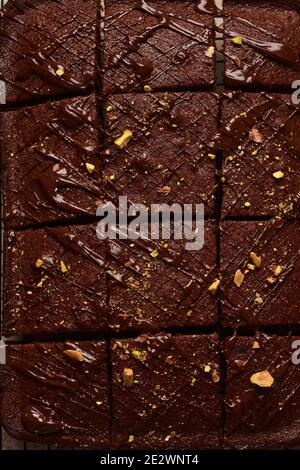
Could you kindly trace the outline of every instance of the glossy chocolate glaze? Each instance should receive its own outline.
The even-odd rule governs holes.
[[[118,449],[204,449],[219,448],[219,432],[221,421],[220,385],[217,381],[219,376],[218,339],[217,335],[205,336],[173,336],[161,334],[157,336],[144,335],[136,339],[113,341],[112,346],[113,394],[115,419],[113,429],[115,442]],[[124,367],[132,369],[134,377],[133,387],[125,387],[123,380]],[[203,371],[207,365],[208,372]]]
[[[196,204],[204,203],[206,215],[214,214],[216,182],[215,176],[216,160],[211,159],[211,142],[218,130],[218,95],[207,93],[149,93],[147,94],[128,94],[111,96],[106,103],[106,119],[104,131],[104,148],[102,149],[103,175],[105,182],[105,198],[112,201],[121,195],[126,195],[132,203],[143,203],[149,206],[155,203],[182,203]],[[125,148],[119,150],[114,142],[126,129],[131,130],[133,137]]]
[[[216,267],[216,253],[215,224],[211,222],[206,222],[205,233],[205,245],[202,250],[190,252],[186,250],[184,241],[165,240],[109,241],[109,259],[110,273],[108,273],[109,287],[109,298],[110,326],[116,331],[126,331],[135,330],[144,331],[159,330],[163,328],[198,326],[209,326],[217,323],[217,309],[216,298],[207,290],[218,275]]]
[[[241,326],[252,327],[276,325],[300,325],[299,285],[300,263],[299,255],[300,243],[300,229],[298,221],[273,220],[261,222],[257,221],[231,222],[222,223],[221,250],[222,298],[222,321],[224,326],[236,327]],[[240,288],[235,284],[234,279],[238,269],[245,275],[244,279]],[[261,258],[261,267],[255,267],[251,258],[251,251]]]
[[[0,50],[1,54],[0,79],[6,83],[7,103],[18,101],[37,99],[43,96],[63,95],[69,93],[82,93],[94,84],[97,72],[96,47],[96,34],[97,2],[93,0],[79,2],[75,0],[52,1],[22,0],[11,0],[0,13],[1,22],[0,31]],[[63,70],[63,74],[56,73],[58,69]]]
[[[270,2],[266,0],[248,0],[241,2],[237,0],[227,0],[224,4],[224,11],[225,21],[224,25],[225,43],[225,83],[231,86],[242,87],[248,85],[266,86],[271,87],[276,86],[290,88],[293,81],[299,80],[300,64],[300,42],[298,32],[300,25],[300,7],[298,2],[293,0],[282,2],[278,0]],[[233,37],[242,37],[243,45],[237,45],[232,42]]]
[[[154,89],[176,89],[186,87],[208,86],[214,84],[214,69],[213,58],[206,57],[205,53],[209,46],[213,46],[213,15],[214,9],[212,1],[201,1],[177,0],[169,3],[165,0],[153,1],[140,0],[136,1],[130,0],[121,1],[114,0],[106,2],[104,17],[104,61],[103,68],[105,93],[130,92],[143,89],[144,85],[150,85]]]
[[[110,447],[109,425],[110,421],[109,412],[109,390],[107,360],[107,347],[105,342],[66,342],[64,343],[37,343],[25,345],[8,345],[7,350],[7,365],[0,370],[0,384],[3,394],[2,418],[5,429],[18,439],[33,441],[48,444],[71,445],[86,448],[106,448]],[[79,361],[66,355],[64,351],[73,350],[82,355],[83,360]]]
[[[227,363],[227,374],[225,403],[226,409],[225,436],[224,443],[226,447],[237,449],[273,449],[286,448],[298,445],[300,436],[299,423],[299,392],[300,370],[299,365],[294,365],[291,359],[294,350],[292,346],[294,340],[300,341],[298,336],[279,337],[263,335],[259,335],[255,337],[234,337],[225,341],[225,352]],[[266,369],[273,377],[275,383],[269,388],[262,388],[250,383],[250,378],[253,374]],[[259,348],[253,349],[254,341],[258,342]]]
[[[15,232],[9,231],[6,236],[5,264],[6,270],[4,293],[4,320],[3,331],[6,336],[21,335],[40,335],[49,333],[107,331],[108,326],[106,280],[105,268],[106,258],[106,251],[103,243],[96,238],[95,226],[72,226],[56,228],[47,228],[34,231]]]
[[[300,118],[300,106],[292,103],[291,96],[287,95],[280,95],[234,92],[224,94],[222,99],[221,114],[221,146],[223,150],[223,196],[222,213],[223,217],[230,216],[255,217],[266,216],[300,217],[300,138],[299,134]],[[277,179],[273,176],[280,170],[283,174],[282,178]],[[258,137],[253,136],[253,131],[258,133]]]
[[[28,107],[5,113],[1,113],[0,118],[1,134],[0,139],[2,150],[1,157],[3,168],[4,221],[8,228],[53,221],[74,220],[80,216],[95,215],[103,186],[101,166],[98,150],[99,128],[96,105],[96,97],[92,95],[87,97],[82,97]],[[94,171],[90,174],[85,163],[94,164]]]

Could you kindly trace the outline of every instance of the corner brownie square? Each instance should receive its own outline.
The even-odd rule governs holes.
[[[103,186],[102,182],[101,163],[98,153],[98,139],[99,127],[97,119],[97,98],[92,95],[87,97],[81,97],[22,108],[11,112],[1,113],[0,119],[3,172],[4,220],[7,227],[18,227],[53,221],[73,220],[88,215],[95,215],[100,194]]]
[[[299,445],[300,434],[299,423],[300,418],[299,395],[300,368],[299,361],[299,355],[300,337],[289,336],[285,337],[261,335],[254,337],[234,337],[225,341],[224,351],[226,356],[227,368],[225,403],[226,416],[224,442],[226,447],[243,450],[259,449],[263,450],[272,449],[279,449]]]
[[[5,430],[11,435],[17,439],[53,445],[65,446],[72,445],[84,448],[110,448],[110,416],[108,362],[107,346],[105,342],[86,341],[74,342],[69,341],[62,343],[39,343],[14,345],[10,344],[6,346],[6,365],[0,368],[0,385],[3,393],[2,410],[2,422]]]
[[[223,321],[223,325],[234,327],[244,326],[251,327],[277,325],[300,325],[300,301],[298,293],[300,286],[300,221],[271,220],[273,221],[264,221],[224,222],[221,227],[221,258]]]
[[[107,331],[107,325],[105,261],[106,253],[104,243],[97,239],[95,226],[90,225],[84,226],[71,226],[55,228],[48,228],[18,232],[10,231],[6,233],[4,267],[5,265],[4,290],[4,315],[3,332],[4,336],[25,335],[40,335],[49,333]]]
[[[300,213],[300,141],[299,137],[300,119],[300,107],[292,103],[291,96],[278,94],[228,92],[223,95],[222,102],[223,174],[223,197],[222,216],[258,217],[265,216],[299,217]]]
[[[224,0],[225,65],[225,84],[238,87],[249,86],[284,87],[291,88],[293,82],[299,79],[300,63],[300,40],[298,32],[300,27],[300,7],[299,2],[292,0],[287,0],[283,2],[279,0]]]
[[[64,95],[68,93],[83,93],[94,84],[97,72],[96,45],[96,24],[98,7],[96,0],[50,0],[10,0],[0,13],[1,20],[0,35],[0,79],[6,84],[6,102],[11,103],[29,100],[36,100],[43,96]]]
[[[103,84],[105,93],[141,91],[147,86],[155,90],[176,90],[186,88],[213,86],[215,79],[214,54],[213,12],[214,14],[213,2],[206,3],[188,0],[159,0],[143,2],[138,0],[105,0],[104,26],[103,35]]]
[[[219,437],[221,423],[220,367],[218,353],[218,335],[198,336],[174,336],[162,334],[155,336],[144,335],[134,339],[112,341],[113,406],[114,412],[113,435],[115,445],[119,449],[168,449],[183,450],[210,449],[219,447]]]
[[[109,299],[109,314],[110,326],[117,331],[159,331],[163,328],[171,328],[197,326],[209,326],[216,325],[218,319],[217,306],[217,296],[209,289],[219,276],[216,265],[216,224],[211,221],[205,221],[204,237],[205,241],[202,249],[192,251],[186,250],[186,240],[174,240],[173,235],[171,240],[109,240],[109,268],[108,277]]]
[[[218,96],[210,93],[150,93],[142,94],[114,95],[107,102],[107,114],[105,122],[105,147],[103,151],[103,177],[105,181],[104,198],[114,200],[119,196],[127,196],[130,202],[149,205],[156,203],[182,203],[197,204],[204,203],[206,215],[212,215],[214,211],[216,181],[215,177],[216,165],[216,156],[212,147],[218,128]]]

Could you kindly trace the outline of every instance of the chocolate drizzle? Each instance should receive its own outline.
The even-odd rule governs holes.
[[[86,92],[95,82],[96,68],[96,57],[91,54],[96,51],[96,47],[92,32],[93,30],[96,38],[96,8],[94,2],[90,0],[86,1],[80,6],[70,5],[67,10],[64,4],[60,5],[56,2],[46,2],[43,8],[28,1],[20,1],[16,0],[8,3],[1,12],[0,37],[4,60],[0,63],[0,79],[6,82],[7,102],[37,99],[42,95],[54,95],[81,94]],[[73,39],[72,51],[68,53],[71,36]],[[59,8],[64,21],[60,23],[58,16]],[[12,52],[9,56],[8,50]]]
[[[225,36],[225,48],[226,58],[225,62],[226,72],[225,81],[229,85],[238,87],[248,85],[260,85],[290,87],[292,82],[298,78],[297,74],[300,70],[300,44],[294,31],[300,27],[298,2],[287,2],[283,7],[278,0],[274,6],[252,2],[247,2],[239,8],[238,2],[230,1],[224,5],[225,26],[224,31],[220,29]],[[236,45],[231,42],[233,37],[242,37],[242,45]],[[269,16],[269,26],[265,27],[262,21],[264,14]],[[280,25],[277,29],[273,27],[276,24]]]
[[[22,423],[25,429],[35,434],[44,435],[50,435],[55,434],[61,432],[63,428],[61,424],[55,420],[55,413],[52,409],[44,407],[42,408],[31,405],[27,405],[23,412],[21,417]]]
[[[194,74],[180,70],[180,65],[187,67],[194,62],[193,66],[197,71],[202,67],[207,67],[210,79],[212,71],[205,62],[205,50],[212,42],[211,30],[213,25],[214,4],[212,0],[203,0],[199,2],[190,2],[182,8],[175,3],[172,9],[168,3],[161,2],[157,5],[154,1],[140,0],[134,3],[125,3],[123,8],[109,5],[107,6],[104,21],[104,63],[103,70],[105,91],[132,91],[142,89],[145,83],[150,82],[154,88],[160,88],[159,84],[170,81],[179,83],[183,74],[188,81],[193,80],[208,83],[206,76],[194,78]],[[162,41],[159,50],[162,60],[160,65],[156,59],[158,46],[155,45],[161,35]],[[172,37],[175,42],[171,53],[165,53],[164,49]],[[131,17],[131,29],[129,34],[127,28],[122,23],[124,17],[124,22]],[[121,42],[123,48],[118,48],[114,53],[115,44]],[[116,29],[116,17],[120,18],[120,23]],[[204,59],[199,59],[199,54],[203,53]],[[175,84],[171,83],[171,90]],[[170,66],[166,65],[170,60]],[[171,74],[169,78],[169,66]],[[138,15],[139,11],[142,16]]]

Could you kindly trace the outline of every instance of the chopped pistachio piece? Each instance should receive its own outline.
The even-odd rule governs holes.
[[[151,92],[152,90],[151,86],[147,85],[144,86],[144,91],[147,92]]]
[[[56,70],[56,74],[59,78],[60,77],[64,75],[64,70],[61,68],[60,68]]]
[[[262,260],[261,256],[256,255],[254,252],[251,252],[250,255],[250,257],[253,262],[255,266],[259,268],[261,266],[261,262]]]
[[[68,269],[65,263],[63,263],[65,262],[61,260],[60,264],[61,268],[61,272],[64,273],[68,272]]]
[[[244,277],[244,274],[240,271],[242,270],[238,269],[235,274],[234,279],[234,283],[237,287],[241,287],[242,283],[243,283],[245,275]]]
[[[279,276],[282,272],[283,270],[281,266],[279,265],[275,268],[274,272],[275,276]]]
[[[85,164],[87,169],[90,174],[91,174],[93,173],[95,169],[95,165],[94,165],[90,163],[87,163]]]
[[[156,249],[154,250],[150,253],[151,258],[152,257],[153,258],[157,258],[159,255],[159,253],[157,249]]]
[[[282,171],[278,171],[273,173],[273,177],[276,179],[282,179],[284,177],[284,173]]]
[[[120,149],[122,149],[126,147],[131,139],[133,135],[131,130],[127,129],[126,129],[121,136],[117,138],[114,142],[116,146]]]
[[[43,264],[43,260],[41,259],[37,259],[35,264],[37,268],[40,268]]]
[[[215,48],[214,46],[210,46],[210,48],[209,46],[205,52],[205,56],[209,58],[212,58],[214,56]]]
[[[241,36],[237,36],[233,38],[232,37],[232,42],[237,45],[242,45],[243,43],[243,38]]]
[[[83,354],[79,351],[70,349],[71,350],[65,350],[63,351],[64,355],[71,359],[75,361],[82,362],[84,362],[84,358]]]
[[[209,287],[208,289],[210,293],[212,293],[214,295],[216,294],[220,285],[221,281],[218,279],[216,279]]]
[[[263,370],[252,375],[250,379],[251,383],[256,385],[262,388],[268,388],[272,386],[274,382],[274,379],[268,370]]]
[[[124,368],[123,373],[123,383],[125,387],[132,387],[134,383],[134,377],[133,370],[130,368]]]

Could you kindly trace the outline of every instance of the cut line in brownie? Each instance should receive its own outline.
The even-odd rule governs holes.
[[[216,169],[216,155],[210,145],[218,130],[218,96],[211,93],[147,93],[137,94],[113,95],[106,102],[105,145],[103,152],[103,175],[105,182],[105,193],[103,197],[111,201],[120,196],[127,196],[130,202],[149,205],[156,203],[182,203],[197,204],[204,203],[206,216],[214,213],[216,185],[215,173]]]
[[[135,339],[112,341],[113,404],[114,412],[113,432],[116,448],[121,449],[184,449],[215,449],[220,446],[219,437],[221,422],[220,368],[218,353],[218,335],[200,336],[174,336],[161,334],[156,336],[143,335]]]
[[[186,0],[175,0],[171,2],[164,0],[149,1],[135,0],[105,0],[105,9],[103,21],[103,85],[105,94],[123,92],[141,91],[146,86],[156,90],[177,90],[204,87],[212,87],[215,82],[214,22],[213,16],[214,10],[213,2],[201,2]]]
[[[63,446],[69,445],[84,448],[110,448],[110,416],[108,362],[107,346],[105,342],[88,341],[74,342],[67,341],[63,343],[38,343],[14,345],[10,344],[6,346],[6,365],[0,368],[0,385],[3,396],[1,407],[2,411],[2,423],[6,431],[16,439],[32,442]]]
[[[143,332],[154,331],[158,332],[166,328],[183,328],[216,325],[218,320],[216,292],[211,292],[211,286],[218,278],[218,271],[216,265],[217,256],[216,237],[216,223],[211,221],[205,221],[204,238],[204,248],[192,251],[187,250],[186,239],[174,241],[173,234],[171,240],[108,240],[109,250],[109,271],[108,275],[109,301],[109,315],[110,325],[113,331],[139,331]]]
[[[0,118],[3,172],[4,220],[7,227],[18,227],[56,221],[74,220],[95,214],[103,185],[100,158],[98,152],[99,126],[97,115],[97,98],[93,95],[26,107],[13,111],[1,113]]]
[[[4,336],[27,335],[41,335],[52,333],[107,331],[108,323],[106,303],[107,299],[105,267],[106,257],[106,250],[103,242],[97,239],[95,226],[90,225],[49,228],[19,232],[7,231],[5,240],[4,311],[3,332]]]
[[[83,93],[94,85],[97,73],[96,42],[96,27],[98,4],[96,0],[79,1],[75,0],[10,0],[6,6],[0,11],[1,22],[0,35],[0,49],[1,53],[0,78],[6,84],[6,103],[12,103],[33,100],[48,96]]]
[[[283,87],[290,89],[293,82],[299,79],[300,65],[300,39],[298,33],[300,26],[300,6],[298,2],[293,0],[287,0],[283,2],[279,0],[272,1],[264,0],[224,0],[225,65],[225,84],[229,86],[242,87],[246,86],[261,87]]]
[[[284,326],[300,324],[299,282],[300,276],[300,221],[271,220],[265,221],[224,222],[221,226],[221,258],[223,326],[238,327],[256,327],[277,325]]]
[[[224,444],[226,448],[245,450],[259,449],[263,450],[272,449],[282,449],[298,445],[300,436],[299,423],[299,388],[300,374],[299,359],[299,353],[300,337],[286,336],[288,337],[269,336],[261,334],[255,337],[234,337],[225,341],[225,353],[227,365],[225,404],[226,419],[225,426]]]
[[[265,216],[300,217],[300,141],[299,137],[300,119],[300,106],[293,103],[290,95],[255,93],[229,92],[224,94],[222,99],[223,159],[223,197],[222,216],[258,217]]]

